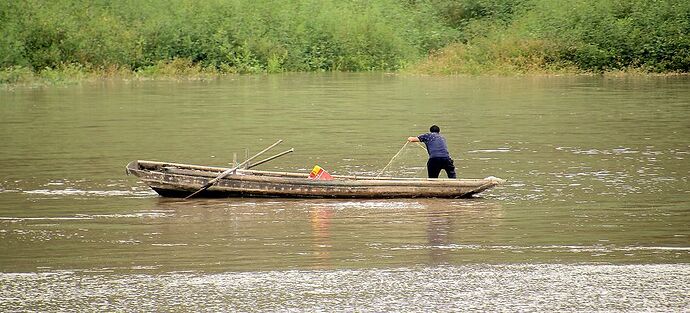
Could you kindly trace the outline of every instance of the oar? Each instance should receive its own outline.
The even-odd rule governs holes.
[[[257,162],[258,163],[251,164],[246,168],[249,169],[250,169],[259,165],[267,162],[284,155],[289,153],[294,152],[294,148],[292,148],[288,150],[280,153],[271,157],[265,159]]]
[[[278,141],[258,153],[240,164],[234,167],[223,172],[218,176],[208,182],[200,189],[186,197],[183,199],[188,199],[209,188],[216,183],[226,176],[240,168],[255,158],[282,142],[282,140],[278,140]]]

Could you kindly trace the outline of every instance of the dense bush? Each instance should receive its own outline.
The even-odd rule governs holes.
[[[529,12],[522,20],[527,26],[525,30],[559,45],[559,59],[571,62],[581,69],[598,71],[615,69],[640,68],[655,72],[674,71],[686,72],[690,70],[690,2],[685,0],[603,0],[575,1],[556,4],[554,1],[541,0],[536,9]]]
[[[680,0],[587,0],[565,1],[539,0],[522,1],[494,0],[469,0],[457,2],[465,6],[471,3],[483,4],[482,8],[495,8],[491,10],[482,9],[478,12],[490,12],[477,19],[477,14],[466,14],[461,24],[464,40],[432,55],[430,59],[417,67],[418,71],[440,73],[496,73],[570,71],[600,72],[604,71],[636,69],[652,72],[690,72],[690,1]]]
[[[22,66],[38,70],[57,67],[61,64],[78,63],[88,67],[103,68],[115,65],[136,70],[181,58],[203,66],[231,72],[259,72],[333,70],[353,71],[366,70],[395,70],[433,49],[440,48],[455,38],[453,29],[442,24],[432,10],[411,11],[394,0],[362,1],[311,0],[277,1],[266,0],[152,1],[123,0],[111,1],[58,0],[54,1],[29,0],[25,1],[3,1],[0,5],[0,28],[3,34],[0,44],[0,67]]]
[[[132,71],[146,74],[247,73],[293,71],[347,71],[396,70],[432,56],[415,69],[423,72],[442,73],[505,73],[573,70],[580,71],[603,71],[635,68],[656,72],[690,72],[690,0],[580,0],[568,1],[534,0],[272,0],[148,0],[25,0],[0,2],[0,79],[5,82],[20,81],[31,72],[36,73],[67,70],[71,73]]]
[[[475,36],[481,36],[481,33],[475,33],[471,30],[478,28],[477,25],[491,25],[506,26],[517,16],[522,12],[529,8],[531,4],[531,0],[466,0],[462,1],[452,0],[429,0],[427,3],[432,6],[439,16],[443,19],[444,23],[461,31],[460,35],[462,40],[467,40]]]

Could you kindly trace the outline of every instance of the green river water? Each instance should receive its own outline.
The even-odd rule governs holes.
[[[211,81],[168,81],[102,82],[77,85],[0,90],[0,311],[148,312],[152,311],[305,312],[588,311],[643,312],[690,312],[690,77],[517,77],[421,77],[375,73],[363,74],[337,73],[243,76]],[[377,175],[409,137],[426,132],[431,124],[440,125],[461,178],[501,177],[508,183],[472,199],[212,199],[162,199],[123,170],[127,162],[138,159],[223,166],[254,154],[278,139],[285,140],[275,153],[294,147],[295,152],[259,167],[266,170],[308,172],[316,163],[334,174]],[[425,151],[409,144],[386,170],[386,176],[425,177]]]

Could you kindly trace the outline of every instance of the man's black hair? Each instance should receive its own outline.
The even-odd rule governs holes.
[[[440,131],[440,130],[439,126],[436,125],[432,125],[430,128],[430,132],[435,133],[439,133]]]

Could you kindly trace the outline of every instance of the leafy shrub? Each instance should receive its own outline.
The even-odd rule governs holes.
[[[126,70],[149,75],[183,72],[192,75],[200,73],[249,73],[295,71],[356,71],[397,70],[421,60],[415,71],[489,73],[518,73],[576,69],[592,72],[634,69],[657,72],[689,72],[690,65],[690,0],[580,0],[568,1],[534,0],[282,0],[172,0],[168,1],[28,0],[23,1],[0,1],[0,66],[6,81],[21,80],[26,70],[50,76],[61,69],[80,76],[86,71],[119,73]]]
[[[429,49],[442,47],[453,40],[452,29],[439,22],[431,11],[416,12],[393,0],[362,1],[310,0],[283,1],[261,0],[220,0],[200,1],[184,0],[162,1],[138,1],[134,0],[106,1],[59,0],[53,1],[31,0],[27,1],[6,1],[0,4],[0,28],[4,35],[0,42],[0,68],[20,65],[39,71],[58,68],[63,64],[79,63],[89,68],[102,69],[114,66],[136,70],[156,68],[173,60],[188,60],[205,68],[210,66],[222,71],[242,73],[321,70],[394,70],[411,60],[426,54]]]
[[[451,12],[456,12],[449,22],[461,28],[460,44],[451,45],[424,62],[412,70],[419,71],[428,70],[435,73],[510,73],[564,71],[571,71],[575,68],[580,71],[595,72],[640,69],[653,72],[690,72],[690,2],[679,0],[588,0],[566,1],[536,0],[527,1],[485,0],[451,1],[432,0],[434,4],[454,8]]]
[[[566,2],[554,2],[546,0],[539,0],[535,9],[524,15],[516,25],[523,25],[525,32],[560,45],[558,58],[571,62],[584,70],[599,71],[641,67],[651,71],[679,71],[686,72],[690,70],[690,7],[690,2],[678,0],[660,0],[656,1],[636,0],[625,1],[613,0],[594,0]]]

